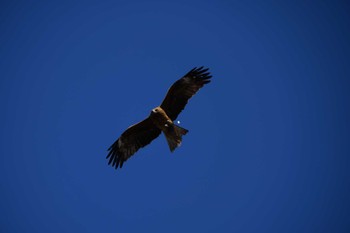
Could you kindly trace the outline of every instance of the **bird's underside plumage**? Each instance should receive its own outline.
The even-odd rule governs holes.
[[[207,69],[201,68],[194,68],[171,86],[167,93],[165,98],[159,107],[154,108],[148,118],[136,124],[131,126],[126,130],[122,134],[109,148],[107,158],[109,160],[108,164],[111,164],[114,168],[122,167],[124,162],[128,159],[141,148],[147,145],[156,138],[163,132],[167,140],[170,150],[174,151],[177,147],[181,145],[182,137],[184,135],[189,131],[176,125],[173,122],[184,108],[189,100],[201,87],[210,82],[211,76]]]

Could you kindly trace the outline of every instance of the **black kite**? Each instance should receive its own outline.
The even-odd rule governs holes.
[[[122,167],[124,162],[132,156],[139,149],[147,145],[156,138],[163,132],[167,140],[171,153],[181,144],[183,134],[184,135],[189,131],[176,125],[173,122],[184,108],[188,101],[201,87],[210,82],[210,78],[212,77],[208,71],[208,68],[204,69],[201,67],[199,68],[194,68],[172,85],[168,91],[166,96],[161,105],[153,109],[150,114],[149,117],[138,123],[129,127],[108,149],[109,153],[106,159],[110,158],[108,164],[110,164],[116,168]]]

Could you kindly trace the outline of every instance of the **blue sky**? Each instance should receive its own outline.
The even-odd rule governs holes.
[[[349,232],[350,201],[349,146],[350,6],[344,1],[82,1],[2,1],[0,9],[0,98],[1,111],[0,172],[0,232],[270,232]],[[212,82],[199,91],[179,117],[182,126],[190,131],[184,138],[182,146],[171,154],[162,135],[126,162],[120,171],[106,165],[106,150],[127,127],[145,118],[153,107],[159,105],[171,84],[193,67],[202,65],[210,68],[213,75]]]

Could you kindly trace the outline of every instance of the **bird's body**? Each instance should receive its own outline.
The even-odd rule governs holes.
[[[169,124],[173,124],[172,120],[168,117],[166,113],[162,108],[158,106],[159,107],[154,108],[151,112],[150,116],[149,116],[152,120],[153,124],[158,128],[163,131],[163,132],[167,130]]]
[[[174,124],[172,120],[168,117],[166,113],[162,108],[158,106],[152,110],[151,115],[150,113],[150,118],[155,126],[163,132],[167,140],[171,152],[175,150],[176,148],[177,147],[181,145],[183,135],[187,134],[188,130],[185,129]]]
[[[169,90],[161,105],[153,109],[150,114],[149,117],[138,123],[129,127],[109,148],[109,153],[106,158],[109,158],[109,163],[116,167],[114,168],[122,167],[124,162],[134,154],[139,149],[147,145],[156,138],[163,132],[167,140],[171,153],[181,144],[183,135],[187,134],[188,130],[178,126],[173,122],[184,108],[188,101],[201,87],[210,82],[211,75],[210,77],[208,69],[198,68],[194,68],[183,77],[174,83]]]

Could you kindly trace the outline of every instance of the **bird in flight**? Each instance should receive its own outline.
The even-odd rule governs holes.
[[[127,128],[115,142],[108,149],[109,152],[106,158],[109,159],[108,164],[111,165],[117,169],[118,167],[122,168],[123,164],[127,160],[141,148],[149,144],[163,132],[171,152],[181,145],[183,135],[187,134],[188,130],[174,124],[174,121],[186,105],[188,101],[198,90],[211,81],[211,76],[208,68],[198,67],[200,68],[195,67],[186,74],[180,79],[175,82],[170,88],[160,106],[153,109],[148,117],[142,121]]]

